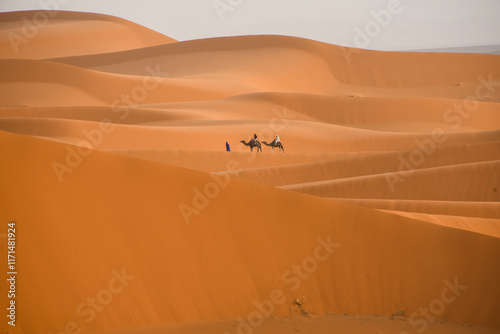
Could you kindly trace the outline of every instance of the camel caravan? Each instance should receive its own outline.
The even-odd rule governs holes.
[[[246,146],[249,146],[251,151],[252,152],[253,152],[253,148],[257,148],[257,152],[262,152],[261,142],[258,141],[257,136],[255,133],[254,136],[248,143],[244,140],[240,141]],[[274,154],[274,148],[278,148],[279,152],[283,152],[284,154],[284,149],[283,144],[282,144],[278,135],[276,135],[276,137],[270,144],[266,141],[262,141],[262,144],[271,147],[271,150]]]

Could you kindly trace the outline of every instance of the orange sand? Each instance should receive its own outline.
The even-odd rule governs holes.
[[[9,33],[23,34],[23,17],[30,20],[36,12],[0,13],[0,185],[2,192],[0,242],[5,260],[7,221],[17,221],[17,326],[8,326],[3,313],[0,330],[17,333],[287,333],[291,331],[306,333],[405,333],[492,333],[500,330],[500,56],[469,54],[438,54],[359,51],[292,37],[274,36],[244,36],[180,42],[124,20],[103,15],[66,12],[45,12],[52,17],[16,53],[9,40]],[[278,132],[285,148],[284,154],[263,145],[263,153],[251,152],[239,142],[256,133],[261,141],[271,142]],[[6,280],[1,283],[3,305],[8,305]],[[225,152],[225,141],[230,143],[233,152]]]

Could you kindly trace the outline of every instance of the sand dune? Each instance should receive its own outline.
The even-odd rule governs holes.
[[[498,237],[500,236],[500,226],[497,219],[464,217],[456,216],[432,215],[421,213],[416,213],[396,211],[385,211],[402,216],[437,224],[461,229]]]
[[[402,321],[373,316],[363,316],[348,315],[344,316],[326,316],[317,318],[297,317],[289,319],[265,319],[262,326],[259,327],[258,333],[267,334],[279,333],[285,329],[301,333],[330,334],[333,327],[337,332],[348,333],[376,333],[382,328],[391,333],[398,333],[407,331],[408,329]],[[211,334],[228,333],[234,332],[238,327],[239,323],[235,321],[227,322],[205,322],[200,324],[190,325],[172,325],[155,328],[149,332],[155,334],[165,333],[182,334],[192,334],[207,333]],[[456,334],[479,333],[485,334],[492,333],[497,333],[497,331],[490,329],[471,327],[455,324],[437,324],[431,323],[425,330],[426,333],[435,334]],[[123,331],[124,334],[134,334],[141,333],[141,329],[135,329],[137,330]]]
[[[0,214],[3,222],[18,221],[17,327],[2,322],[0,329],[12,333],[211,333],[246,333],[331,332],[373,333],[377,332],[490,333],[500,330],[500,263],[500,55],[408,53],[355,50],[292,37],[276,36],[243,36],[178,42],[125,20],[97,14],[62,12],[41,12],[52,18],[15,51],[9,40],[13,33],[22,36],[26,19],[38,12],[0,13],[0,150],[2,154],[0,182],[4,207]],[[271,142],[279,133],[286,153],[264,146],[258,153],[241,144],[255,133],[261,141]],[[232,152],[224,151],[228,141]]]
[[[287,316],[295,298],[305,298],[304,307],[316,314],[335,313],[391,315],[404,309],[408,314],[418,311],[419,305],[428,305],[444,287],[443,279],[458,277],[468,290],[445,313],[449,321],[478,323],[497,327],[496,280],[499,274],[496,257],[480,256],[485,253],[497,254],[500,250],[497,238],[420,222],[392,215],[236,180],[231,181],[200,214],[191,216],[187,225],[178,209],[179,203],[191,203],[194,189],[213,180],[206,174],[95,151],[59,183],[50,164],[60,159],[65,144],[3,132],[2,151],[11,158],[1,169],[17,181],[6,189],[10,195],[6,207],[25,225],[23,235],[25,242],[34,246],[19,252],[23,261],[38,264],[23,268],[24,277],[45,277],[47,281],[32,285],[20,282],[18,287],[28,295],[18,299],[24,306],[21,316],[30,314],[33,320],[21,326],[25,332],[42,332],[60,328],[73,319],[86,330],[107,329],[175,322],[193,322],[212,319],[230,319],[253,312],[253,301],[265,300],[275,288],[283,290],[286,300],[276,307],[275,316]],[[98,292],[110,274],[110,267],[124,270],[135,278],[103,317],[87,326],[75,311],[81,300]],[[326,240],[330,237],[335,247],[329,260],[310,276],[299,283],[292,281],[295,275],[280,280],[287,269],[313,253],[320,237]],[[52,205],[36,199],[39,194],[25,191],[32,182],[17,166],[25,164],[38,171],[36,185],[49,194]],[[50,298],[55,289],[65,291],[64,297]],[[36,249],[43,249],[45,255],[59,260],[47,262]],[[426,237],[425,251],[413,251],[421,242]],[[245,205],[226,207],[236,201],[256,207],[250,210]],[[455,258],[445,266],[439,266],[449,255]],[[51,239],[39,238],[42,233],[51,233]],[[276,209],[278,204],[288,203],[285,210]],[[46,217],[48,223],[40,224],[40,216]],[[482,313],[466,311],[482,307]],[[476,267],[474,271],[463,272],[463,268]],[[32,210],[22,210],[29,202]],[[405,262],[405,270],[395,269]],[[28,150],[33,151],[29,157],[24,154]],[[90,274],[92,279],[80,280]],[[135,313],[130,319],[128,309]],[[4,177],[2,183],[8,185]]]
[[[175,42],[173,39],[141,26],[119,18],[101,14],[61,11],[28,11],[0,13],[0,58],[8,58],[39,59],[114,52]]]
[[[397,199],[434,200],[499,202],[499,197],[496,186],[500,180],[498,172],[500,165],[500,161],[465,164],[458,166],[439,167],[406,172],[402,174],[398,172],[380,175],[372,175],[355,177],[338,180],[326,180],[285,186],[279,188],[303,192],[325,197],[342,197]],[[436,180],[431,184],[424,182],[429,179]],[[444,189],[440,193],[436,189]]]
[[[367,199],[339,198],[332,198],[332,199],[358,205],[385,210],[393,210],[396,208],[405,212],[412,213],[426,213],[440,215],[452,215],[469,217],[490,218],[498,219],[500,215],[500,204],[496,202],[459,201],[402,200]]]

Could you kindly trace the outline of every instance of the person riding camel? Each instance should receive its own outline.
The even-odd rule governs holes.
[[[253,138],[250,139],[250,144],[253,144],[255,140],[256,141],[257,140],[257,136],[254,132],[254,134]]]
[[[278,135],[276,135],[275,144],[277,147],[279,145],[280,141],[280,139]]]

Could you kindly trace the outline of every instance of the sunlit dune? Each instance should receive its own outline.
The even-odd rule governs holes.
[[[131,22],[105,15],[67,12],[42,12],[51,18],[15,50],[8,36],[23,35],[23,23],[38,12],[0,13],[0,129],[2,222],[17,221],[16,327],[1,322],[0,331],[11,333],[290,333],[388,333],[496,333],[500,325],[500,56],[475,54],[413,53],[355,50],[299,38],[282,36],[240,36],[179,42]],[[262,152],[247,145],[254,133],[260,140]],[[269,147],[278,134],[284,149]],[[7,294],[1,296],[8,306]]]
[[[28,11],[0,13],[0,58],[18,58],[39,59],[114,52],[168,43],[177,42],[171,38],[131,22],[119,18],[101,14],[61,11],[41,11]]]

